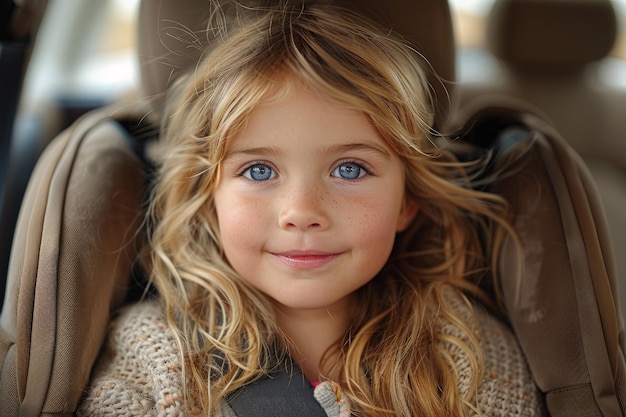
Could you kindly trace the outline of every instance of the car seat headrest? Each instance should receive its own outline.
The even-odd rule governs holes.
[[[611,50],[617,38],[617,19],[615,10],[611,0],[496,0],[489,16],[487,40],[489,49],[499,58],[516,71],[535,73],[540,71],[544,73],[558,73],[571,72],[581,69],[586,65],[605,57]]]
[[[235,4],[267,6],[283,1],[292,2],[305,2],[309,0],[249,0],[245,1],[223,0],[143,0],[140,5],[138,28],[138,50],[140,65],[142,95],[150,101],[152,110],[150,117],[154,120],[159,120],[163,111],[165,91],[185,70],[194,66],[215,35],[207,29],[207,25],[218,4],[231,7]],[[447,0],[426,0],[418,2],[407,0],[393,0],[382,3],[376,0],[316,0],[356,9],[381,22],[411,42],[428,60],[434,73],[429,76],[434,90],[437,107],[436,124],[441,127],[447,118],[451,102],[451,87],[455,77],[455,60],[454,39],[449,8]]]

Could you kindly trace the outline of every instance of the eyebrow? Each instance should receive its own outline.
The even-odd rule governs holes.
[[[260,147],[240,148],[235,148],[228,152],[226,156],[230,157],[234,155],[280,155],[283,153],[278,148],[274,147],[258,146]]]
[[[321,154],[329,154],[342,153],[351,151],[372,152],[379,154],[387,159],[391,158],[391,154],[389,150],[383,146],[374,143],[354,142],[356,143],[351,143],[331,145],[318,151]],[[260,156],[280,155],[283,153],[279,148],[275,147],[258,146],[260,147],[240,148],[236,148],[227,153],[227,157],[231,157],[237,155],[262,155]]]
[[[349,151],[360,151],[373,152],[377,153],[381,155],[387,159],[391,158],[391,154],[389,150],[383,146],[375,143],[365,142],[359,142],[355,143],[351,143],[334,145],[329,146],[324,152],[331,153],[341,153]]]

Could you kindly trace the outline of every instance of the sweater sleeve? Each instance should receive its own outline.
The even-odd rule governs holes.
[[[474,401],[482,416],[489,417],[531,417],[545,415],[542,397],[533,379],[525,358],[514,335],[508,327],[495,317],[489,314],[480,307],[471,308],[459,298],[454,298],[450,301],[454,309],[467,319],[469,323],[474,322],[476,326],[476,334],[480,343],[483,365],[483,374]],[[458,386],[461,393],[467,393],[469,385],[470,365],[466,355],[458,349],[453,355],[459,378]],[[443,332],[462,337],[461,329],[451,324],[447,324]]]
[[[176,343],[164,320],[158,302],[140,302],[122,311],[111,323],[108,339],[93,370],[90,383],[77,412],[77,416],[166,416],[183,415],[181,406],[182,398],[180,374],[180,362],[176,349]]]

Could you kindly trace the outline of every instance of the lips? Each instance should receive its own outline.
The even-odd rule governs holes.
[[[314,251],[290,251],[288,252],[284,252],[276,253],[270,252],[270,254],[275,260],[291,268],[301,270],[309,270],[321,268],[329,264],[339,257],[342,253],[334,253]]]

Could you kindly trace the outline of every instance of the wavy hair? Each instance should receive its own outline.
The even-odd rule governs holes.
[[[354,415],[373,416],[463,416],[476,411],[473,398],[482,377],[482,360],[474,325],[454,309],[446,293],[451,286],[456,293],[487,298],[476,283],[495,268],[491,265],[505,234],[511,231],[505,219],[506,207],[501,198],[472,189],[469,167],[436,144],[438,136],[433,130],[433,102],[425,73],[429,65],[422,56],[400,39],[350,11],[329,6],[308,5],[297,9],[282,8],[262,11],[212,48],[200,63],[173,88],[162,133],[167,144],[149,209],[149,243],[143,260],[162,299],[183,358],[187,405],[191,413],[218,414],[220,401],[239,388],[275,369],[288,354],[288,344],[277,327],[272,306],[266,297],[245,283],[224,259],[212,193],[220,180],[220,165],[232,139],[245,124],[254,107],[284,87],[286,77],[295,78],[332,99],[362,112],[401,159],[405,171],[407,196],[418,202],[420,213],[409,228],[398,235],[387,265],[367,284],[358,291],[362,301],[347,334],[330,349],[339,353],[338,369],[344,394],[350,399]],[[454,362],[445,346],[456,345],[471,359],[470,391],[459,392]],[[439,332],[443,322],[456,324],[466,336],[457,339]]]

